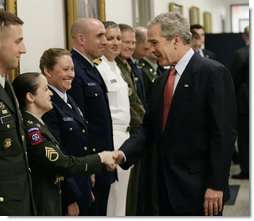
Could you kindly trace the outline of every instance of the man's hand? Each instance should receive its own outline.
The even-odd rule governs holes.
[[[93,175],[90,175],[92,187],[92,189],[95,185],[96,179],[95,174],[91,174]]]
[[[70,204],[67,206],[67,210],[66,215],[69,216],[78,216],[80,212],[79,209],[78,205],[75,201],[74,203]]]
[[[122,163],[122,162],[124,158],[122,151],[115,151],[113,155],[113,158],[116,164],[118,164]]]
[[[214,215],[218,215],[219,212],[222,212],[223,206],[223,191],[219,191],[212,189],[208,188],[205,193],[204,200],[204,212],[205,216],[211,215],[210,216]]]
[[[106,167],[108,171],[114,171],[114,170],[116,167],[117,166],[113,158],[113,156],[114,152],[112,151],[104,151],[97,154],[99,155],[101,159],[101,163],[105,164]]]

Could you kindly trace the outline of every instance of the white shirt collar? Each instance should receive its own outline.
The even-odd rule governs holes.
[[[59,90],[55,87],[49,84],[49,87],[55,91],[67,104],[67,96],[66,92],[64,93]]]
[[[87,60],[92,66],[95,66],[95,64],[91,61],[84,55],[76,49],[74,47],[73,50],[74,50]]]
[[[0,75],[0,84],[1,84],[4,89],[5,87],[5,77],[4,77]]]
[[[182,75],[182,74],[184,71],[190,60],[194,53],[194,51],[191,47],[187,52],[180,60],[176,65],[175,68],[178,74],[181,75]]]

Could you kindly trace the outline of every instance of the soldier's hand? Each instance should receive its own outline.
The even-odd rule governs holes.
[[[101,159],[101,163],[103,163],[106,167],[107,170],[112,171],[116,168],[116,164],[113,158],[113,156],[114,152],[112,151],[105,151],[98,153]]]

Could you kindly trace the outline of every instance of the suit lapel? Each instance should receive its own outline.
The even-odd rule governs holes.
[[[68,101],[72,107],[71,109],[60,96],[53,90],[52,89],[53,94],[52,98],[52,102],[57,106],[67,115],[74,118],[83,125],[85,125],[85,122],[83,118],[78,110],[76,105],[72,99],[71,99],[69,95],[67,95]]]
[[[93,79],[98,83],[104,88],[106,89],[106,86],[96,66],[92,66],[90,62],[89,62],[80,54],[74,50],[71,51],[73,58],[75,58],[77,60],[81,67],[88,76]]]
[[[84,126],[86,127],[86,124],[84,116],[83,116],[81,111],[78,108],[78,107],[72,98],[68,95],[67,94],[68,98],[68,103],[70,103],[72,107],[72,109],[68,108],[68,113],[66,111],[66,114],[69,114],[71,115],[71,113],[69,111],[72,111],[73,114],[72,115],[73,117]]]
[[[14,96],[13,98],[9,96],[11,95],[7,94],[6,90],[0,85],[0,95],[1,99],[9,108],[12,112],[16,112],[16,108],[15,108],[13,103],[11,99],[14,99]],[[15,101],[16,103],[16,100]]]
[[[181,111],[184,107],[185,103],[189,101],[191,95],[190,91],[193,86],[193,79],[198,70],[198,65],[201,58],[201,57],[195,54],[194,54],[185,69],[178,83],[174,93],[167,121],[165,128],[165,133],[170,125],[170,127],[175,123],[173,122],[177,122],[177,118],[181,112]]]

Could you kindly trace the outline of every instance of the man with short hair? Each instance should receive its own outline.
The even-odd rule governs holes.
[[[204,27],[199,24],[194,24],[190,26],[190,30],[191,32],[195,32],[200,36],[201,40],[202,47],[198,50],[200,55],[203,57],[212,58],[210,59],[215,59],[215,55],[214,52],[211,51],[204,48],[205,42],[205,31]]]
[[[170,72],[162,74],[156,81],[152,97],[152,104],[146,113],[142,124],[115,153],[114,158],[122,168],[127,168],[141,158],[149,147],[151,143],[155,143],[157,147],[157,160],[158,164],[157,177],[159,209],[159,215],[166,216],[193,216],[222,215],[224,203],[229,199],[229,187],[228,183],[229,173],[236,134],[236,105],[233,82],[229,72],[225,66],[214,60],[201,57],[190,48],[191,35],[187,19],[175,12],[162,13],[148,23],[148,40],[151,44],[151,51],[157,58],[160,65],[165,66],[172,66]]]
[[[0,9],[0,132],[0,143],[1,141],[0,151],[0,216],[27,216],[36,215],[32,194],[32,187],[30,174],[31,172],[28,166],[27,149],[25,137],[22,125],[23,124],[20,112],[18,108],[17,100],[11,84],[7,79],[12,70],[17,68],[22,54],[26,53],[25,46],[23,40],[23,33],[22,29],[23,21],[15,15],[4,11]]]
[[[103,55],[107,41],[105,35],[106,32],[103,24],[99,20],[92,18],[80,18],[72,25],[71,32],[73,40],[73,48],[71,52],[74,64],[75,76],[72,83],[72,87],[68,92],[74,99],[85,117],[88,121],[88,146],[90,153],[97,153],[105,150],[114,151],[113,140],[112,122],[107,94],[107,88],[103,79],[102,78],[93,61]],[[106,216],[108,196],[110,189],[110,185],[117,179],[116,172],[109,172],[104,167],[100,174],[95,174],[95,182],[93,190],[95,200],[92,205],[90,215],[101,216]]]

